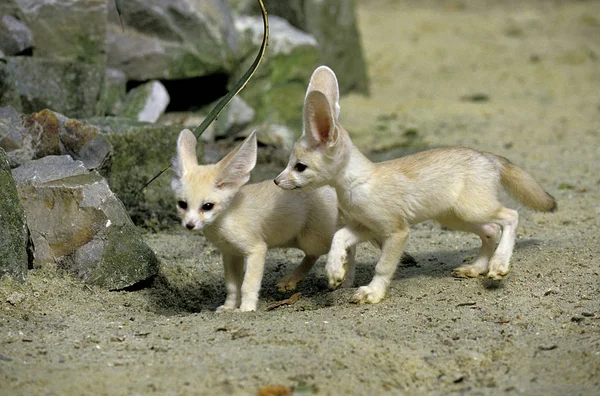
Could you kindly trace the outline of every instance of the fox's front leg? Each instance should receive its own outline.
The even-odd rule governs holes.
[[[266,244],[262,243],[261,244],[253,248],[247,257],[246,269],[241,288],[241,304],[239,310],[244,312],[249,311],[255,311],[257,307],[258,297],[262,279],[267,248]]]
[[[224,268],[225,280],[227,295],[225,303],[217,308],[217,312],[221,312],[232,311],[240,306],[241,298],[241,287],[243,275],[243,268],[244,264],[243,260],[243,256],[237,256],[223,253],[222,256]]]
[[[337,288],[344,280],[348,267],[348,248],[352,247],[361,242],[371,239],[372,233],[365,229],[347,225],[336,232],[334,235],[331,248],[327,258],[326,269],[330,288]],[[354,269],[354,257],[352,257],[351,268],[352,273]],[[352,255],[354,254],[354,250],[351,251]]]
[[[375,269],[375,275],[369,285],[360,287],[353,297],[353,301],[359,303],[369,303],[374,304],[380,302],[384,297],[396,270],[398,263],[402,257],[402,253],[405,241],[408,235],[408,229],[402,229],[387,237],[383,242],[381,254]]]

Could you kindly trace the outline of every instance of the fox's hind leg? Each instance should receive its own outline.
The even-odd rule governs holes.
[[[297,283],[305,279],[307,275],[319,257],[318,255],[310,255],[306,254],[300,265],[290,274],[281,279],[277,284],[277,287],[280,292],[292,291],[296,289]]]
[[[492,223],[482,224],[469,224],[465,223],[460,229],[462,231],[472,232],[478,235],[482,241],[482,245],[476,258],[472,262],[460,266],[453,271],[453,275],[457,277],[468,278],[473,278],[485,275],[488,271],[488,265],[496,247],[496,238],[501,228],[496,224]]]
[[[497,212],[494,217],[493,221],[502,227],[502,235],[497,248],[490,261],[487,277],[496,280],[501,279],[508,274],[510,267],[510,260],[513,251],[516,238],[516,230],[518,223],[518,212],[514,210],[502,207]]]

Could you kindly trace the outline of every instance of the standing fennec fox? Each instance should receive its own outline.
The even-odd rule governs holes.
[[[505,158],[489,153],[458,147],[433,149],[380,163],[372,163],[354,146],[347,131],[339,124],[339,94],[336,76],[331,69],[321,65],[312,75],[305,98],[303,135],[295,144],[287,167],[275,180],[276,185],[286,189],[331,185],[335,188],[340,208],[347,225],[335,233],[326,266],[330,287],[336,287],[343,281],[346,271],[346,249],[363,241],[373,240],[381,246],[381,253],[375,269],[375,274],[369,285],[360,287],[353,297],[354,301],[361,303],[378,303],[384,297],[393,276],[411,225],[430,219],[436,220],[448,228],[476,233],[481,239],[482,247],[473,262],[455,269],[455,274],[464,277],[475,277],[486,274],[490,279],[502,279],[509,271],[509,263],[515,242],[518,213],[501,205],[498,199],[499,190],[502,186],[515,198],[530,208],[540,211],[554,211],[557,207],[555,200],[527,173]],[[501,228],[501,237],[497,248],[494,241]]]
[[[174,161],[176,176],[171,182],[177,201],[178,211],[184,226],[191,230],[203,231],[205,237],[221,251],[224,267],[227,296],[224,304],[216,310],[223,311],[235,310],[252,311],[256,309],[267,249],[274,247],[293,247],[301,249],[306,255],[294,272],[280,281],[277,286],[283,290],[293,290],[298,282],[304,278],[319,257],[329,251],[334,232],[338,229],[338,210],[335,192],[331,187],[320,188],[315,190],[290,192],[279,189],[270,181],[247,185],[251,171],[256,164],[257,150],[256,136],[254,131],[237,147],[216,164],[199,165],[196,156],[196,138],[188,129],[181,131],[177,143],[177,155]],[[354,249],[348,251],[350,276],[346,283],[351,285],[353,281]]]

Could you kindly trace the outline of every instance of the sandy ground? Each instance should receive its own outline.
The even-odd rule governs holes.
[[[477,237],[440,229],[435,223],[416,225],[406,249],[416,257],[416,265],[400,267],[386,299],[378,305],[361,306],[348,303],[353,289],[327,291],[322,258],[305,282],[298,287],[302,295],[294,305],[267,310],[274,303],[292,295],[277,293],[274,283],[301,261],[299,251],[270,251],[257,313],[213,313],[224,298],[223,276],[217,251],[198,236],[183,231],[145,236],[162,260],[162,273],[152,287],[132,292],[109,292],[87,287],[50,269],[31,273],[26,284],[0,282],[0,394],[22,395],[139,394],[253,394],[269,384],[294,387],[296,394],[466,394],[591,395],[600,393],[600,42],[600,2],[507,1],[357,1],[371,80],[371,98],[352,96],[342,99],[342,121],[363,150],[377,150],[384,157],[396,152],[408,129],[427,145],[464,145],[503,154],[532,173],[559,202],[557,214],[539,214],[509,203],[520,211],[521,219],[511,273],[501,282],[453,279],[450,270],[477,253]],[[366,284],[372,275],[378,252],[367,244],[359,249],[357,284]]]

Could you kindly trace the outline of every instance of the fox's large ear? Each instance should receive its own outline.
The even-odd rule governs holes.
[[[173,162],[177,175],[180,177],[191,170],[194,167],[198,165],[198,162],[196,154],[196,139],[193,133],[188,128],[181,131],[177,141],[177,155]]]
[[[220,169],[215,182],[218,187],[229,185],[241,186],[250,180],[250,173],[256,164],[257,154],[257,148],[256,131],[253,131],[243,142],[220,161],[216,164]]]
[[[338,136],[338,132],[332,107],[325,93],[315,90],[308,93],[305,100],[304,109],[304,131],[303,138],[308,140],[315,145],[320,145],[324,144],[328,146],[332,146],[337,142]]]
[[[335,74],[328,66],[319,66],[312,74],[305,99],[311,91],[320,91],[325,94],[330,103],[334,112],[334,117],[337,122],[340,113],[339,96],[339,88],[337,79]]]

